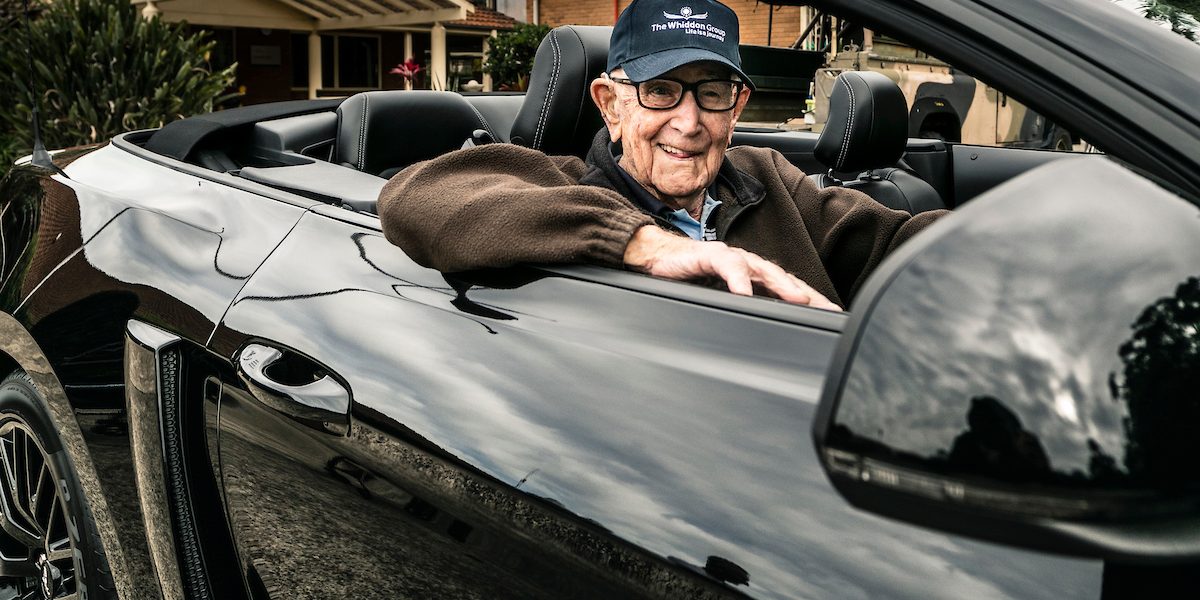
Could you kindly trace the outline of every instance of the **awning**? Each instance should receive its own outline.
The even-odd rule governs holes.
[[[315,30],[361,29],[403,25],[426,24],[465,19],[470,11],[474,11],[474,5],[466,0],[274,0],[315,18]]]
[[[374,29],[403,26],[428,26],[466,19],[477,8],[468,0],[129,0],[136,5],[140,5],[144,16],[160,15],[168,21],[185,20],[192,24],[214,26],[236,26],[317,31],[326,31],[344,29]]]

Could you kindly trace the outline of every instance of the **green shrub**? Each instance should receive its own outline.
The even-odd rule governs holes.
[[[185,25],[143,19],[129,0],[57,0],[45,6],[32,25],[29,39],[21,23],[9,25],[0,37],[0,87],[7,95],[0,106],[0,170],[6,170],[15,157],[29,152],[32,146],[29,69],[26,48],[32,46],[36,82],[32,87],[39,92],[43,140],[48,148],[61,148],[103,141],[123,131],[158,127],[182,117],[211,111],[214,103],[233,82],[235,66],[212,74],[204,57],[214,47],[204,33],[189,32]]]
[[[526,23],[517,25],[513,30],[499,34],[490,41],[487,58],[483,68],[486,73],[490,74],[496,87],[503,85],[511,89],[523,89],[533,68],[533,60],[537,49],[542,40],[550,31],[550,27],[543,24]]]

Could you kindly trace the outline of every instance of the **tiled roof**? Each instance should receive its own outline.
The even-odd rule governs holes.
[[[512,29],[518,22],[514,19],[502,13],[484,7],[476,6],[474,12],[468,14],[467,19],[445,22],[446,26],[487,29],[506,30]]]
[[[295,5],[300,4],[323,15],[327,18],[334,18],[347,16],[389,14],[412,9],[412,5],[404,1],[399,2],[392,0],[373,0],[366,2],[359,0],[338,0],[334,3],[327,0],[283,0],[285,4]],[[450,0],[424,0],[419,8],[456,8],[458,4]],[[352,5],[354,10],[347,10],[347,5]]]

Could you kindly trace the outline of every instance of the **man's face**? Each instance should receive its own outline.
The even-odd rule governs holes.
[[[645,187],[662,200],[677,207],[687,208],[703,197],[703,192],[715,179],[731,137],[734,126],[749,96],[749,89],[743,89],[733,109],[719,112],[699,108],[692,91],[685,91],[679,105],[666,111],[643,108],[638,100],[636,87],[601,79],[593,83],[593,98],[602,110],[613,141],[620,141],[624,150],[620,165]],[[689,83],[707,79],[731,79],[730,71],[717,63],[702,62],[685,65],[666,73],[662,77]],[[624,78],[624,73],[619,69],[613,72],[613,77]]]

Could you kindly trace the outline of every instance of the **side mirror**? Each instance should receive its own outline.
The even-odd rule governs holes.
[[[859,294],[830,370],[814,424],[816,450],[833,485],[851,504],[874,513],[945,531],[1041,550],[1145,564],[1200,560],[1200,209],[1103,157],[1058,160],[998,187],[939,222],[890,257]]]

